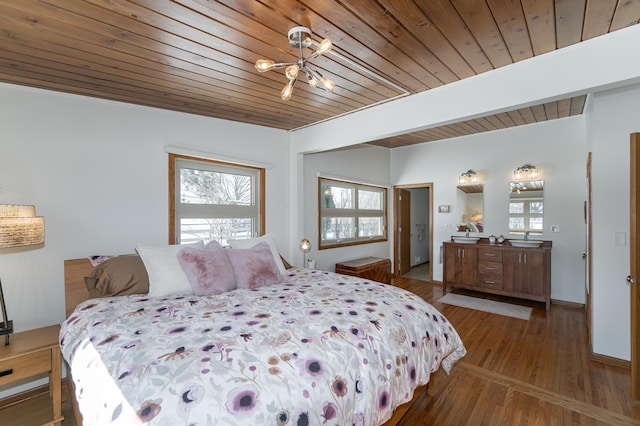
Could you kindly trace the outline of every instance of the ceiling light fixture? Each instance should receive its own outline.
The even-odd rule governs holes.
[[[287,101],[291,98],[293,91],[293,87],[297,80],[301,70],[305,73],[307,83],[312,87],[318,87],[328,92],[332,93],[335,88],[335,83],[331,80],[325,77],[318,71],[311,68],[307,62],[331,50],[332,46],[332,42],[328,39],[322,40],[313,53],[306,59],[303,54],[303,49],[309,47],[314,43],[311,37],[311,32],[309,28],[301,26],[291,28],[288,32],[289,45],[299,49],[299,56],[297,62],[275,62],[274,60],[260,59],[255,64],[256,69],[260,72],[265,72],[274,69],[285,68],[285,74],[288,80],[289,80],[280,93],[283,101]]]

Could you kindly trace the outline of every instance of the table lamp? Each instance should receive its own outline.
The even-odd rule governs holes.
[[[308,253],[309,252],[311,248],[311,244],[309,240],[308,239],[304,239],[300,242],[299,247],[300,249],[303,253],[303,267],[306,267],[306,253]]]
[[[25,205],[0,204],[0,249],[7,248],[15,248],[36,245],[44,243],[44,218],[35,216],[35,206]],[[5,335],[5,345],[9,345],[9,336],[13,331],[13,321],[8,319],[2,287],[0,280],[0,306],[2,313],[2,322],[0,322],[0,335]]]

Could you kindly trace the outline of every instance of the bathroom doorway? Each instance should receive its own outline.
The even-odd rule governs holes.
[[[395,216],[394,243],[395,275],[425,281],[430,281],[432,273],[432,183],[424,183],[423,184],[401,185],[394,187],[394,208]]]

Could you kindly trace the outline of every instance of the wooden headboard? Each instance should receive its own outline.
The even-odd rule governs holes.
[[[76,259],[64,260],[65,288],[65,301],[66,317],[68,318],[78,304],[90,298],[89,293],[85,285],[84,278],[92,269],[93,267],[88,258]]]

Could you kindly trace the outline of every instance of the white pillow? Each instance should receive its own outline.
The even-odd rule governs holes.
[[[136,245],[136,250],[143,262],[147,271],[149,278],[149,296],[158,297],[166,296],[179,293],[194,293],[185,273],[179,263],[177,256],[178,251],[185,246],[198,248],[203,246],[203,242],[200,241],[196,243],[183,245],[152,246],[141,244]]]
[[[273,256],[276,264],[281,274],[286,274],[286,269],[280,257],[275,241],[274,235],[270,233],[257,238],[243,239],[237,239],[227,240],[232,249],[249,249],[261,242],[267,242],[269,246]]]

